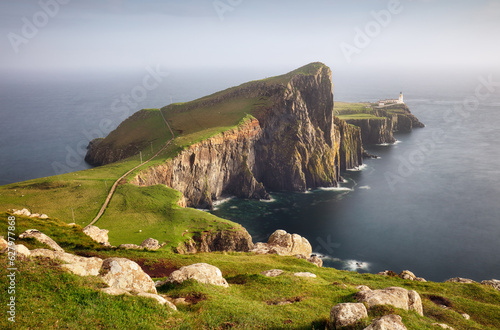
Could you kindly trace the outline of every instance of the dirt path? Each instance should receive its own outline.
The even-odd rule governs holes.
[[[128,171],[115,181],[109,193],[108,194],[106,199],[100,210],[96,216],[86,227],[88,227],[92,225],[99,220],[102,215],[105,211],[120,181],[122,180],[132,172],[138,168],[148,163],[158,156],[162,152],[168,147],[175,137],[174,133],[172,129],[168,123],[160,108],[160,113],[165,123],[172,134],[172,138],[166,142],[164,146],[148,160],[136,166]]]

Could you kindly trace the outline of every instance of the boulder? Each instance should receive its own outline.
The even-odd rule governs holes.
[[[140,246],[135,244],[122,244],[118,246],[118,248],[123,249],[129,250],[130,249],[136,249],[141,250],[144,248]]]
[[[336,329],[352,325],[363,319],[368,318],[367,310],[364,304],[360,303],[342,303],[336,305],[331,309],[330,316],[330,322]]]
[[[52,239],[43,233],[35,229],[29,229],[19,235],[19,238],[23,239],[28,238],[33,238],[37,240],[41,243],[46,245],[56,251],[63,252],[65,251]]]
[[[3,236],[0,236],[0,254],[3,254],[8,248],[8,243],[4,238]]]
[[[477,283],[476,281],[470,279],[458,277],[454,277],[456,278],[451,278],[445,281],[445,282],[460,283],[470,284]]]
[[[142,269],[137,263],[125,258],[108,258],[103,261],[101,272],[101,277],[105,283],[112,287],[120,288],[129,291],[136,290],[134,291],[144,292],[157,293],[155,285],[151,278]]]
[[[18,210],[14,209],[12,211],[14,215],[23,216],[28,216],[28,218],[31,214],[31,213],[28,209],[24,208],[22,210]]]
[[[101,291],[102,292],[111,295],[131,295],[129,292],[129,291],[119,288],[115,287],[109,287],[100,289]]]
[[[282,274],[285,271],[278,269],[271,269],[273,270],[269,270],[261,272],[261,274],[267,277],[276,277]]]
[[[267,243],[260,242],[256,242],[258,243],[255,243],[253,248],[249,251],[258,254],[267,254],[270,252],[270,248]]]
[[[61,268],[72,273],[76,275],[83,276],[97,276],[100,270],[103,263],[102,259],[94,257],[88,258],[74,255],[66,252],[54,251],[46,249],[36,249],[31,251],[31,257],[42,257],[61,261],[66,263],[59,266],[62,267]]]
[[[356,287],[357,290],[362,291],[371,291],[371,290],[368,286],[362,285],[360,285]]]
[[[419,295],[416,291],[406,289],[398,287],[390,287],[379,290],[367,290],[361,291],[356,294],[356,299],[360,302],[366,303],[367,307],[370,308],[377,305],[391,305],[397,308],[416,311],[419,315],[423,316],[423,309],[421,299]]]
[[[466,313],[461,313],[462,317],[463,317],[467,320],[470,320],[470,315]]]
[[[294,276],[301,277],[314,278],[318,277],[314,274],[309,272],[298,272],[294,273]]]
[[[427,280],[421,277],[417,277],[416,276],[415,281],[422,282],[427,282]]]
[[[33,213],[28,217],[35,218],[39,218],[40,216],[41,215],[37,213]]]
[[[290,234],[283,230],[276,230],[269,238],[267,244],[272,247],[276,247],[283,248],[276,251],[283,250],[277,254],[284,255],[294,255],[301,254],[307,257],[311,255],[312,251],[312,247],[307,239],[297,234]]]
[[[16,258],[26,258],[30,257],[31,253],[29,249],[25,246],[21,244],[17,244],[14,248],[15,250]]]
[[[49,218],[48,215],[44,214],[42,214],[38,217],[41,219],[48,219]]]
[[[414,274],[414,273],[408,270],[403,270],[399,275],[400,278],[413,281],[416,280],[417,277]]]
[[[205,263],[199,263],[186,266],[182,267],[178,270],[171,273],[167,281],[161,282],[158,285],[160,286],[168,282],[175,283],[179,284],[187,280],[194,280],[201,283],[215,285],[225,287],[229,287],[227,281],[222,277],[222,273],[219,268]]]
[[[156,300],[160,305],[167,305],[167,306],[175,311],[177,311],[177,310],[176,306],[166,299],[161,296],[157,294],[148,293],[142,292],[140,292],[136,295],[138,296]]]
[[[307,261],[311,263],[312,263],[318,267],[322,267],[323,265],[323,260],[317,256],[312,256],[308,258],[307,257]]]
[[[406,326],[402,323],[402,319],[400,315],[389,314],[391,315],[386,315],[379,318],[373,320],[370,326],[367,327],[363,330],[407,330]]]
[[[490,280],[485,280],[481,282],[481,284],[490,286],[494,288],[495,289],[500,291],[500,280],[492,279]]]
[[[108,234],[109,230],[103,229],[101,229],[96,226],[90,225],[91,226],[86,226],[83,230],[83,232],[87,235],[93,240],[105,246],[110,246],[110,244],[108,241]]]
[[[161,247],[158,240],[152,238],[148,238],[142,242],[140,246],[143,248],[150,250],[157,250]]]

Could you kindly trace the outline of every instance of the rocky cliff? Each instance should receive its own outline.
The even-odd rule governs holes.
[[[212,252],[216,251],[225,252],[235,251],[246,252],[250,251],[253,247],[252,239],[248,232],[241,226],[240,230],[234,231],[226,230],[214,232],[213,233],[205,232],[195,236],[187,241],[179,244],[175,251],[181,254],[188,254],[200,252]]]
[[[413,128],[419,128],[426,127],[411,112],[409,108],[404,104],[396,104],[396,105],[382,109],[374,109],[368,112],[374,117],[370,118],[358,119],[354,118],[346,119],[345,121],[360,128],[363,144],[376,144],[393,143],[396,141],[393,135],[394,132],[411,132]]]
[[[231,195],[243,198],[264,199],[269,197],[268,191],[304,191],[310,188],[335,186],[340,179],[340,170],[361,165],[362,148],[360,131],[339,119],[334,119],[331,69],[320,63],[313,63],[285,75],[249,83],[185,104],[164,108],[167,119],[174,118],[173,129],[182,135],[193,132],[193,125],[186,118],[200,118],[210,110],[216,116],[233,104],[251,99],[262,105],[249,107],[246,117],[237,126],[185,148],[176,156],[159,165],[148,168],[138,173],[131,183],[147,186],[158,184],[165,184],[183,193],[187,206],[211,208],[214,200],[223,195]],[[107,154],[98,150],[103,141],[90,146],[93,154]],[[195,111],[198,117],[192,116]]]

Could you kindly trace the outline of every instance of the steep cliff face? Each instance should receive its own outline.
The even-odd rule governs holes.
[[[226,230],[212,233],[204,232],[183,243],[180,243],[176,250],[177,253],[184,254],[188,254],[202,252],[226,251],[227,252],[233,251],[246,252],[250,251],[253,247],[252,239],[248,232],[242,227],[237,231],[232,231]]]
[[[374,144],[393,143],[396,141],[393,135],[394,128],[393,127],[393,122],[390,118],[384,117],[368,119],[353,119],[347,120],[348,123],[357,126],[361,129],[361,133],[362,139],[363,144]]]
[[[162,165],[155,166],[139,173],[131,183],[148,186],[158,184],[165,184],[183,193],[186,200],[186,205],[206,208],[210,208],[214,200],[224,194],[228,194],[243,198],[269,198],[263,185],[256,180],[253,174],[255,166],[255,143],[261,135],[262,131],[258,121],[254,118],[246,121],[237,128],[230,130],[198,143],[191,145],[188,149],[183,151],[176,157]]]
[[[339,178],[339,172],[338,155],[340,142],[334,128],[332,83],[330,69],[324,65],[314,74],[293,76],[285,87],[283,93],[274,97],[274,105],[266,112],[257,117],[262,127],[262,135],[256,143],[255,148],[257,156],[255,174],[257,179],[263,183],[266,188],[273,190],[281,190],[304,191],[308,188],[323,186],[334,186]]]
[[[345,121],[335,117],[335,123],[340,139],[340,149],[339,156],[340,170],[342,171],[362,165],[363,153],[361,131],[359,127],[346,123]]]

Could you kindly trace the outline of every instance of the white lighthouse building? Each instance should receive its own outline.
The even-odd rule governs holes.
[[[403,92],[400,92],[399,98],[397,102],[399,104],[404,104]]]

